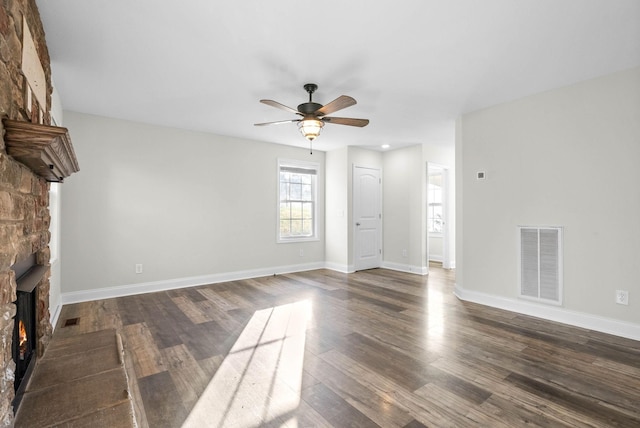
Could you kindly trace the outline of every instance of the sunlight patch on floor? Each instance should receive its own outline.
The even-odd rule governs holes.
[[[282,416],[288,421],[287,426],[297,426],[290,414],[299,406],[300,398],[306,329],[311,313],[311,303],[307,300],[257,311],[256,311],[225,359],[184,423],[182,428],[195,427],[228,427],[243,428],[256,427]]]

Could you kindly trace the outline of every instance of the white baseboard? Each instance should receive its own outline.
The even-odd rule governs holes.
[[[90,290],[62,293],[61,298],[62,304],[70,304],[98,300],[176,289],[212,284],[229,281],[253,278],[272,275],[305,271],[325,268],[325,262],[302,264],[267,268],[190,277],[126,285],[116,286]]]
[[[50,315],[50,321],[52,325],[52,329],[54,332],[59,318],[62,307],[61,299],[60,299],[57,304],[55,304],[53,308],[49,307]]]
[[[343,273],[351,273],[355,272],[355,269],[353,265],[346,265],[330,262],[325,262],[325,268],[328,269]]]
[[[437,257],[433,258],[432,257],[429,261],[437,262],[442,263],[444,269],[455,269],[455,261],[450,261],[448,266],[445,265],[443,260],[441,258]]]
[[[402,264],[390,262],[383,261],[382,266],[380,267],[387,269],[399,271],[409,273],[421,275],[428,275],[428,267],[412,266],[413,265]]]
[[[555,306],[548,306],[520,300],[507,298],[474,291],[466,290],[457,284],[454,286],[454,293],[459,299],[480,304],[540,318],[613,335],[627,338],[635,340],[640,340],[640,325],[584,313],[569,310]]]

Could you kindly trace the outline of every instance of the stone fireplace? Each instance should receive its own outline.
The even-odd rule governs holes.
[[[35,329],[35,356],[41,356],[49,342],[52,332],[49,311],[49,238],[48,183],[34,176],[32,172],[14,161],[0,152],[0,221],[0,333],[2,337],[3,348],[0,357],[0,387],[2,399],[0,406],[0,424],[5,424],[13,418],[14,383],[16,371],[16,364],[12,355],[14,334],[14,318],[17,312],[15,303],[18,299],[16,272],[10,268],[14,263],[33,257],[45,270],[37,285],[37,290],[31,302],[35,311],[35,325],[30,327]]]
[[[16,262],[27,259],[33,254],[35,261],[46,269],[38,283],[38,291],[33,302],[35,313],[35,354],[41,356],[52,334],[52,329],[49,319],[49,238],[48,183],[34,176],[32,172],[14,161],[0,152],[0,333],[2,337],[3,348],[0,357],[0,388],[2,396],[0,425],[12,417],[12,403],[14,396],[14,383],[16,366],[12,355],[14,331],[14,318],[16,314],[17,289],[16,274],[11,268]]]
[[[52,334],[49,310],[49,256],[49,183],[9,153],[9,141],[4,120],[9,120],[47,125],[49,120],[51,84],[50,62],[39,14],[34,0],[5,0],[0,7],[0,120],[0,202],[0,426],[12,426],[14,416],[12,403],[15,396],[14,384],[16,365],[12,353],[14,346],[14,318],[16,314],[17,287],[16,272],[12,266],[32,257],[34,263],[42,266],[41,276],[37,283],[37,291],[31,304],[35,312],[33,352],[36,357],[43,355]],[[36,55],[42,67],[46,97],[44,102],[36,100],[29,91],[27,78],[22,70],[23,42],[27,26],[35,46]]]

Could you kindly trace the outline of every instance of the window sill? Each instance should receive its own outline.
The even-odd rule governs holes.
[[[310,242],[319,241],[321,240],[317,237],[302,237],[298,238],[278,239],[277,242],[279,244],[295,243],[306,242]]]

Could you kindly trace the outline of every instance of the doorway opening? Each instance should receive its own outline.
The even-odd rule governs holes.
[[[434,262],[440,264],[447,269],[451,268],[449,249],[448,202],[448,167],[428,162],[427,165],[427,259],[429,263]]]

